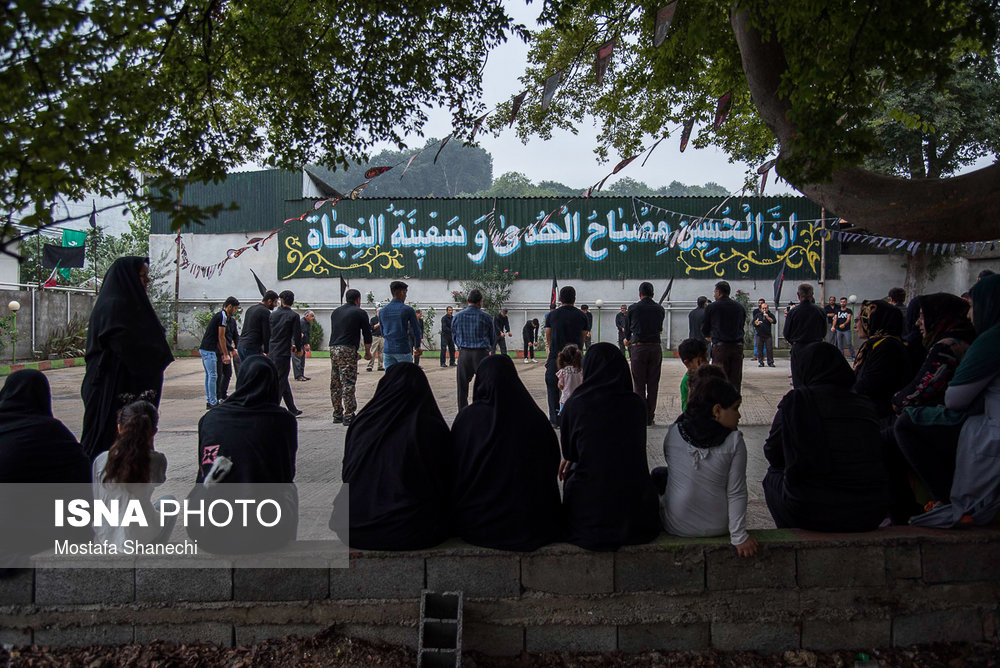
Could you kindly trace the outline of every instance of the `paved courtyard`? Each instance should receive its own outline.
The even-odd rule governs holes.
[[[309,382],[291,382],[298,407],[305,412],[299,419],[299,446],[297,462],[297,483],[339,481],[346,428],[332,424],[329,391],[330,364],[327,358],[310,358],[305,365]],[[179,358],[167,369],[156,448],[166,454],[169,464],[167,484],[194,482],[196,474],[197,423],[204,412],[204,372],[199,358]],[[776,360],[776,368],[760,368],[748,358],[745,362],[741,427],[749,450],[748,485],[750,500],[749,527],[755,529],[774,528],[764,503],[760,482],[767,467],[761,450],[777,403],[789,387],[787,358]],[[667,359],[663,361],[656,425],[648,430],[647,450],[650,467],[664,464],[662,442],[669,426],[680,413],[679,383],[685,369],[679,360]],[[79,437],[84,407],[79,392],[84,371],[81,367],[46,371],[52,388],[54,413]],[[457,412],[455,368],[440,368],[437,358],[427,358],[421,362],[445,419],[451,424]],[[521,359],[514,363],[522,380],[544,412],[546,406],[543,362],[525,365]],[[366,372],[361,364],[357,390],[359,409],[372,397],[381,372]]]

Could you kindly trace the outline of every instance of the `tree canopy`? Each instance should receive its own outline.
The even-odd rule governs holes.
[[[935,91],[944,90],[960,68],[978,72],[987,86],[998,86],[1000,6],[999,0],[889,0],[878,2],[814,2],[778,3],[766,0],[679,2],[664,44],[653,47],[656,14],[662,0],[548,0],[544,14],[546,26],[534,34],[525,83],[539,93],[546,78],[561,71],[561,85],[546,112],[537,103],[524,106],[517,131],[524,138],[535,133],[547,138],[555,128],[571,129],[591,113],[602,123],[598,152],[606,157],[613,149],[626,158],[663,137],[676,135],[689,118],[697,123],[692,146],[718,145],[734,159],[760,164],[777,155],[777,172],[799,190],[842,217],[877,233],[926,241],[960,241],[996,238],[1000,232],[995,216],[981,216],[983,211],[1000,209],[1000,167],[996,164],[959,177],[913,179],[882,175],[863,168],[865,160],[885,152],[892,138],[876,131],[873,120],[889,115],[912,125],[933,125],[915,109],[905,109],[893,92],[911,91],[918,82]],[[617,43],[603,83],[596,84],[593,64],[596,47],[613,38]],[[733,106],[726,121],[714,128],[716,101],[729,93]]]
[[[337,3],[288,0],[22,0],[5,4],[0,21],[0,90],[0,117],[4,126],[0,152],[0,204],[6,212],[0,243],[14,236],[11,221],[36,226],[53,222],[52,205],[59,196],[77,200],[86,193],[131,194],[160,210],[169,211],[177,227],[207,213],[177,202],[185,182],[220,180],[230,169],[249,162],[294,169],[308,163],[345,166],[365,160],[371,148],[385,141],[402,149],[405,135],[419,133],[427,120],[426,109],[439,106],[451,109],[457,128],[469,130],[480,106],[482,64],[490,50],[512,35],[525,35],[497,0],[346,0]]]

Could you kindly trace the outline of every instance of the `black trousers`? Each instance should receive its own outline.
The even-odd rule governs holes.
[[[505,333],[497,333],[497,343],[494,349],[494,352],[498,346],[500,353],[506,355],[508,351],[507,352],[506,338],[507,338]]]
[[[660,344],[650,343],[633,343],[631,347],[631,356],[630,361],[634,392],[646,401],[647,411],[647,420],[654,419],[658,393],[658,384],[660,379],[662,364],[662,354]]]
[[[455,358],[456,348],[451,334],[442,332],[440,336],[440,366],[444,367],[448,364],[455,366]],[[446,350],[447,351],[449,360],[446,364]]]
[[[271,358],[277,368],[279,396],[283,399],[288,410],[293,412],[297,410],[291,390],[288,377],[291,367],[291,354]]]
[[[224,399],[228,397],[228,391],[233,373],[234,366],[232,361],[228,364],[223,363],[221,355],[217,355],[217,399]]]
[[[758,338],[761,349],[758,353],[758,361],[762,367],[764,363],[764,358],[766,354],[766,361],[768,365],[774,365],[774,359],[773,354],[774,346],[773,337],[769,336],[767,337],[760,337]]]
[[[483,348],[461,348],[458,356],[457,379],[458,408],[460,409],[468,405],[469,386],[474,376],[479,364],[490,354],[490,350]]]
[[[793,528],[797,525],[795,519],[784,503],[784,470],[769,466],[766,474],[762,482],[766,504],[777,528]]]
[[[545,378],[548,409],[550,422],[557,425],[559,421],[560,398],[561,392],[558,387],[557,366],[557,353],[553,353],[550,349],[545,368]]]
[[[895,439],[899,450],[906,461],[929,488],[936,501],[948,502],[951,497],[951,489],[955,471],[958,441],[962,425],[916,425],[905,411],[898,416],[894,428]]]
[[[623,333],[619,332],[618,342],[618,346],[623,355],[627,355],[627,347],[625,344],[625,337]]]
[[[524,359],[535,359],[535,344],[534,339],[523,338],[524,352]]]
[[[741,389],[743,369],[743,347],[742,343],[714,343],[712,346],[712,364],[721,367],[726,374],[729,381],[738,391]]]

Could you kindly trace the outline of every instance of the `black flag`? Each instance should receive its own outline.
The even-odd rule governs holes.
[[[340,274],[340,300],[342,305],[344,302],[344,295],[347,289],[348,285],[344,278],[342,274]]]
[[[89,219],[89,223],[91,228],[95,230],[97,229],[96,214],[96,201],[92,201],[92,212]]]
[[[259,278],[251,268],[250,270],[254,277],[257,284],[258,289],[262,298],[263,298],[268,289],[265,286]]]
[[[661,296],[658,303],[661,305],[667,298],[669,294],[673,284],[674,278],[672,277],[669,282],[665,290]]]
[[[555,270],[553,274],[550,304],[550,309],[556,308],[558,291],[557,280]]]
[[[42,266],[45,268],[59,268],[63,269],[72,268],[82,268],[84,265],[85,251],[85,246],[69,247],[64,247],[46,243],[43,247]]]
[[[780,305],[781,293],[787,260],[782,263],[782,265],[778,275],[774,281],[774,298],[775,308],[776,312]]]

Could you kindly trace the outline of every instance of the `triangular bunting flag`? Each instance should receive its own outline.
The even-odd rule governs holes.
[[[373,167],[366,170],[365,175],[365,179],[369,180],[374,178],[392,169],[392,166],[381,166],[379,167]]]
[[[680,152],[684,152],[688,144],[694,123],[694,118],[689,118],[684,124],[681,136],[680,147]]]
[[[602,84],[608,66],[617,40],[613,38],[598,46],[596,51],[595,70],[595,80],[598,85]]]
[[[785,270],[787,262],[787,257],[783,262],[778,275],[774,280],[773,289],[775,308],[776,312],[779,307],[781,299],[781,292],[784,280]]]
[[[763,196],[764,190],[767,182],[768,176],[769,171],[765,171],[761,174],[761,178],[758,191],[758,196]]]
[[[437,152],[434,157],[433,164],[436,164],[436,162],[443,149],[449,141],[453,135],[449,135],[443,139],[440,144]]]
[[[481,116],[475,120],[470,136],[468,141],[471,143],[480,129],[482,124],[489,115],[488,113]]]
[[[400,176],[400,180],[401,180],[410,166],[414,160],[420,153],[420,150],[411,156],[407,162],[405,167],[403,171]]]
[[[370,181],[366,181],[353,189],[349,194],[349,199],[354,200],[358,199],[361,193],[370,183]]]
[[[771,159],[760,166],[757,170],[758,175],[765,174],[776,165],[776,159]]]
[[[713,129],[718,130],[725,120],[731,108],[732,102],[732,94],[728,92],[718,100],[717,105]]]
[[[344,280],[343,274],[340,274],[340,300],[342,305],[344,302],[344,295],[348,287],[348,283]]]
[[[541,107],[542,111],[545,111],[551,102],[561,81],[562,73],[562,69],[549,76],[545,81],[543,95],[541,103]]]
[[[256,274],[251,268],[250,270],[255,280],[260,294],[262,299],[268,289],[265,286]]]
[[[611,173],[616,174],[637,158],[637,155],[621,160]]]
[[[662,45],[666,38],[676,10],[677,4],[677,0],[659,8],[656,14],[656,19],[653,40],[653,47],[657,48]]]
[[[554,270],[553,274],[550,303],[550,308],[555,308],[557,303],[558,288],[557,283],[556,274]]]
[[[509,120],[509,126],[512,126],[527,95],[527,91],[525,91],[513,98],[512,103],[511,112]]]
[[[655,148],[667,137],[663,137],[655,143],[651,148],[646,157],[640,167],[644,167]]]

